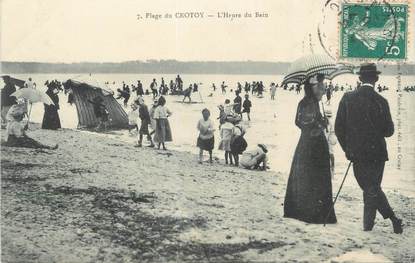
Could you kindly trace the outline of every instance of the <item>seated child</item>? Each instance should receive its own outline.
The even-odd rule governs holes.
[[[258,169],[266,171],[267,167],[267,155],[266,155],[268,151],[266,146],[263,144],[258,144],[257,148],[254,151],[246,152],[242,155],[240,163],[244,168],[249,169]],[[261,166],[262,163],[262,168]]]
[[[42,149],[50,149],[54,150],[58,148],[58,145],[52,146],[54,147],[44,145],[31,138],[26,135],[26,131],[28,128],[27,122],[26,124],[22,123],[25,113],[25,104],[16,104],[11,107],[7,114],[7,121],[8,119],[7,128],[7,136],[6,141],[4,144],[5,146],[14,147],[20,147]]]

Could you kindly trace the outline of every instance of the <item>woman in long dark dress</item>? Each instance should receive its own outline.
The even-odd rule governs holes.
[[[51,99],[54,104],[48,105],[44,104],[44,115],[42,125],[42,129],[47,129],[56,130],[62,127],[61,126],[59,115],[58,113],[59,107],[59,99],[58,95],[59,91],[57,87],[52,83],[49,83],[48,86],[46,93]]]
[[[301,130],[301,135],[294,156],[289,177],[284,204],[284,217],[297,219],[305,222],[323,224],[332,204],[332,190],[329,153],[328,144],[324,132],[327,123],[320,112],[319,102],[323,94],[321,89],[322,83],[314,84],[310,84],[310,79],[304,84],[305,97],[299,102],[296,116],[295,123]],[[326,223],[336,223],[336,217],[333,209]]]

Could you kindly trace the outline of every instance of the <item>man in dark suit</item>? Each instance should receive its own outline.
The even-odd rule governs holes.
[[[388,159],[385,137],[389,137],[393,135],[394,131],[394,125],[391,116],[387,100],[385,99],[374,90],[375,84],[378,80],[379,71],[377,71],[376,65],[372,63],[366,63],[361,65],[359,73],[359,77],[362,85],[354,91],[345,93],[340,102],[335,123],[335,132],[339,142],[348,159],[353,162],[353,168],[355,177],[359,185],[363,191],[364,207],[364,231],[371,231],[374,225],[376,214],[378,210],[385,219],[389,218],[392,222],[395,233],[402,233],[402,220],[398,219],[390,206],[381,186],[385,163]]]

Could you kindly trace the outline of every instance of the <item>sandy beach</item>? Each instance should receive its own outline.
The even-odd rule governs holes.
[[[287,176],[277,172],[259,172],[224,166],[223,161],[216,160],[214,164],[197,164],[197,156],[187,152],[169,151],[159,151],[148,148],[137,148],[126,142],[91,133],[72,130],[46,131],[31,127],[29,134],[34,138],[51,145],[60,142],[57,151],[2,147],[1,165],[2,199],[2,262],[158,262],[162,261],[193,262],[207,261],[214,262],[244,261],[249,262],[303,261],[344,262],[359,258],[360,262],[414,262],[415,256],[412,245],[415,241],[415,217],[413,213],[414,198],[405,196],[396,191],[385,191],[397,214],[403,217],[405,225],[404,235],[393,234],[391,224],[378,216],[374,232],[362,232],[362,193],[357,187],[345,187],[335,207],[339,223],[325,227],[283,218],[283,202]]]

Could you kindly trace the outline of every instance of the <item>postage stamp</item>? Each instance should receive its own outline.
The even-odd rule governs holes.
[[[341,21],[339,41],[339,54],[341,59],[368,59],[405,60],[407,57],[408,35],[408,21],[409,5],[406,3],[396,3],[380,2],[366,3],[343,3],[341,9]]]

